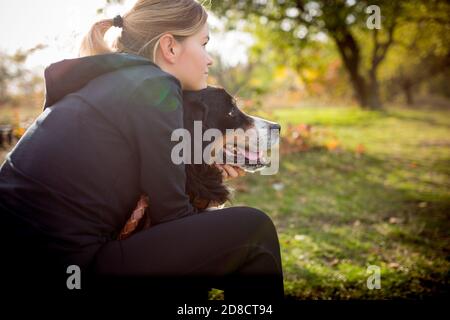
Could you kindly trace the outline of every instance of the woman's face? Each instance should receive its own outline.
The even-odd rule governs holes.
[[[206,22],[202,29],[196,34],[185,39],[182,44],[183,49],[178,61],[179,67],[179,79],[183,86],[183,90],[200,90],[207,87],[208,68],[212,64],[212,60],[205,47],[209,39],[209,30],[208,25]]]
[[[209,39],[209,30],[208,25],[206,22],[201,30],[195,34],[186,38],[183,42],[179,43],[174,47],[176,54],[170,64],[162,67],[164,70],[169,72],[179,79],[182,85],[182,90],[200,90],[207,87],[208,68],[212,64],[213,60],[209,55],[205,47]]]

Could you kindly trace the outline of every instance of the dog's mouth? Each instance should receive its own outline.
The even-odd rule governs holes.
[[[232,144],[225,144],[223,149],[226,161],[224,162],[231,164],[236,165],[247,171],[253,172],[259,169],[270,166],[270,162],[266,157],[266,152],[263,150],[252,150],[258,148],[250,148],[247,146]]]

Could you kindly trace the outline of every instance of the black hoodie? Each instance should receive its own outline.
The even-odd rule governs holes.
[[[63,252],[68,262],[83,265],[87,265],[100,245],[106,241],[113,240],[127,220],[142,193],[148,194],[150,200],[149,215],[154,225],[197,213],[185,192],[186,178],[184,164],[176,165],[171,160],[172,147],[179,142],[171,140],[172,131],[183,126],[182,92],[179,80],[149,60],[139,56],[122,53],[114,53],[64,60],[50,65],[45,69],[46,98],[43,111],[21,138],[0,168],[0,210],[7,211],[32,226],[55,241],[49,245]]]

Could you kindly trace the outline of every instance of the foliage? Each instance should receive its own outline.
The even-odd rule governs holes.
[[[43,91],[42,85],[43,85],[41,77],[37,75],[25,67],[25,63],[29,55],[30,55],[39,50],[42,50],[46,46],[39,44],[32,48],[27,50],[18,50],[12,55],[4,52],[0,52],[0,106],[7,104],[19,105],[23,103],[23,98],[27,96],[33,98],[32,95],[39,94]]]
[[[321,74],[335,54],[338,54],[347,74],[356,98],[362,107],[380,108],[382,104],[380,93],[379,72],[389,52],[395,43],[402,41],[404,30],[409,30],[407,26],[413,24],[420,26],[430,20],[441,24],[443,33],[448,35],[448,3],[444,1],[352,1],[280,1],[227,0],[213,3],[211,10],[219,16],[224,17],[230,30],[240,23],[244,22],[259,41],[252,50],[254,56],[262,57],[269,66],[275,62],[288,66],[302,75],[309,68]],[[376,5],[381,8],[382,18],[382,29],[372,29],[367,28],[368,15],[366,10],[369,5]],[[325,50],[329,39],[334,41],[334,50]],[[427,34],[421,34],[417,42],[426,42]],[[446,53],[450,46],[448,42],[441,42]],[[448,61],[444,59],[443,64],[448,67]],[[436,60],[434,56],[428,56],[432,61]],[[404,61],[408,62],[408,57],[403,57]],[[429,31],[436,31],[430,27]]]

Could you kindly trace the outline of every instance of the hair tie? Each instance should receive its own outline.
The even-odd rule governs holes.
[[[123,18],[119,15],[118,15],[113,18],[113,26],[121,28],[123,27]]]

